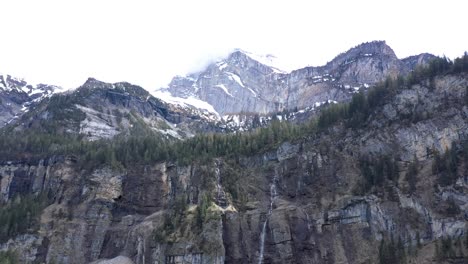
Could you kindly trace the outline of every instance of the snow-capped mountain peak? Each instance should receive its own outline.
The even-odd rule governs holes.
[[[252,112],[252,108],[241,106],[246,103],[253,107],[258,101],[262,101],[261,105],[268,104],[268,109],[275,107],[269,103],[270,99],[268,94],[264,99],[263,97],[265,85],[258,83],[257,79],[260,75],[265,77],[274,79],[276,75],[286,75],[287,73],[280,60],[273,55],[261,55],[239,49],[237,49],[225,57],[207,66],[203,71],[187,76],[176,76],[167,87],[156,90],[153,95],[167,102],[198,108],[203,112],[207,112],[215,114],[218,118],[223,115],[245,111]],[[268,110],[258,109],[254,112],[269,112]],[[225,97],[229,97],[226,101]]]
[[[51,85],[30,83],[21,78],[14,77],[7,74],[0,74],[0,110],[4,113],[0,118],[0,127],[13,121],[25,113],[29,111],[30,107],[38,103],[47,97],[51,96],[55,93],[64,91],[61,87]]]

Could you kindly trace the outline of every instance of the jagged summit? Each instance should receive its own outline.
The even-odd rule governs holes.
[[[281,59],[272,54],[259,54],[240,49],[236,49],[227,57],[226,61],[230,61],[238,59],[242,57],[246,59],[250,59],[255,61],[266,66],[267,66],[275,72],[278,73],[287,73],[292,71],[293,70],[282,62]]]
[[[105,93],[120,94],[124,96],[132,96],[141,100],[146,101],[151,95],[149,91],[140,86],[127,82],[119,82],[113,83],[102,81],[92,77],[89,77],[84,84],[77,88],[78,91],[86,90],[88,94],[90,91],[94,91],[94,93]]]
[[[144,89],[139,86],[126,82],[119,82],[113,83],[100,80],[93,77],[90,77],[77,89],[82,88],[96,88],[94,89],[103,88],[110,88],[112,89],[120,86],[133,87],[137,87],[141,89]]]
[[[350,49],[343,54],[353,54],[354,52],[365,53],[363,54],[369,53],[392,56],[396,57],[395,53],[391,47],[387,45],[386,41],[382,40],[377,40],[379,41],[374,41],[362,43]]]
[[[84,88],[82,87],[89,88],[104,88],[110,86],[112,86],[112,84],[101,81],[93,77],[89,77],[79,88]]]
[[[360,44],[352,48],[347,51],[340,54],[327,64],[326,66],[331,67],[335,67],[344,63],[348,63],[352,60],[362,57],[384,56],[388,59],[394,60],[398,60],[396,55],[392,48],[387,45],[385,41],[371,41],[373,42],[368,42]]]

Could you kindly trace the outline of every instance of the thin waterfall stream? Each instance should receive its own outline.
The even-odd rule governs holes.
[[[259,259],[258,264],[262,264],[264,256],[264,247],[265,243],[266,231],[267,224],[272,213],[274,203],[276,199],[277,195],[277,183],[278,179],[276,173],[271,184],[270,185],[270,204],[267,216],[264,223],[263,224],[261,233],[260,238],[260,248]]]

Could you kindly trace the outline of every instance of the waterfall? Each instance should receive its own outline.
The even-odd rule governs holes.
[[[307,224],[308,231],[312,230],[311,229],[311,223],[310,218],[307,212],[305,212]]]
[[[258,264],[262,264],[264,256],[264,248],[266,233],[266,229],[268,221],[272,213],[274,203],[276,199],[277,195],[277,183],[278,179],[276,173],[271,184],[270,185],[270,204],[267,216],[264,223],[263,224],[260,239],[260,251]]]
[[[216,198],[216,203],[220,206],[224,208],[228,205],[228,201],[227,200],[226,195],[221,184],[221,175],[218,162],[216,162],[215,174],[216,180],[216,193],[217,191]]]

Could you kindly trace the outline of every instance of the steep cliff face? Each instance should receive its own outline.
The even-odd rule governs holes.
[[[402,249],[407,259],[419,263],[431,263],[439,258],[436,248],[445,247],[442,241],[464,241],[467,235],[468,185],[467,176],[468,160],[462,144],[468,137],[467,75],[461,74],[441,76],[401,90],[380,106],[360,125],[352,129],[339,122],[329,129],[249,156],[225,157],[194,161],[186,165],[168,162],[153,164],[136,163],[123,169],[113,169],[105,165],[90,169],[82,168],[73,156],[48,157],[41,160],[3,161],[0,167],[0,188],[2,201],[11,201],[16,195],[47,193],[50,203],[42,212],[38,231],[16,235],[0,245],[2,249],[16,250],[23,263],[88,263],[243,263],[378,263],[387,246]],[[447,149],[456,150],[456,168],[448,182],[444,180],[444,172],[433,168]],[[451,260],[462,264],[468,254],[465,242],[449,242],[454,251]]]
[[[283,72],[272,66],[258,62],[263,60],[257,58],[250,53],[239,50],[232,53],[227,58],[209,66],[202,72],[185,77],[176,77],[165,90],[176,96],[186,98],[197,98],[210,104],[220,115],[246,113],[250,112],[264,114],[277,112],[285,110],[300,109],[312,106],[316,103],[325,102],[329,100],[340,101],[347,101],[358,89],[366,89],[371,85],[383,80],[388,76],[404,75],[419,65],[425,64],[434,56],[427,54],[416,56],[401,60],[397,58],[392,49],[382,41],[361,44],[338,56],[324,66],[318,67],[308,67],[296,70],[290,73]]]

